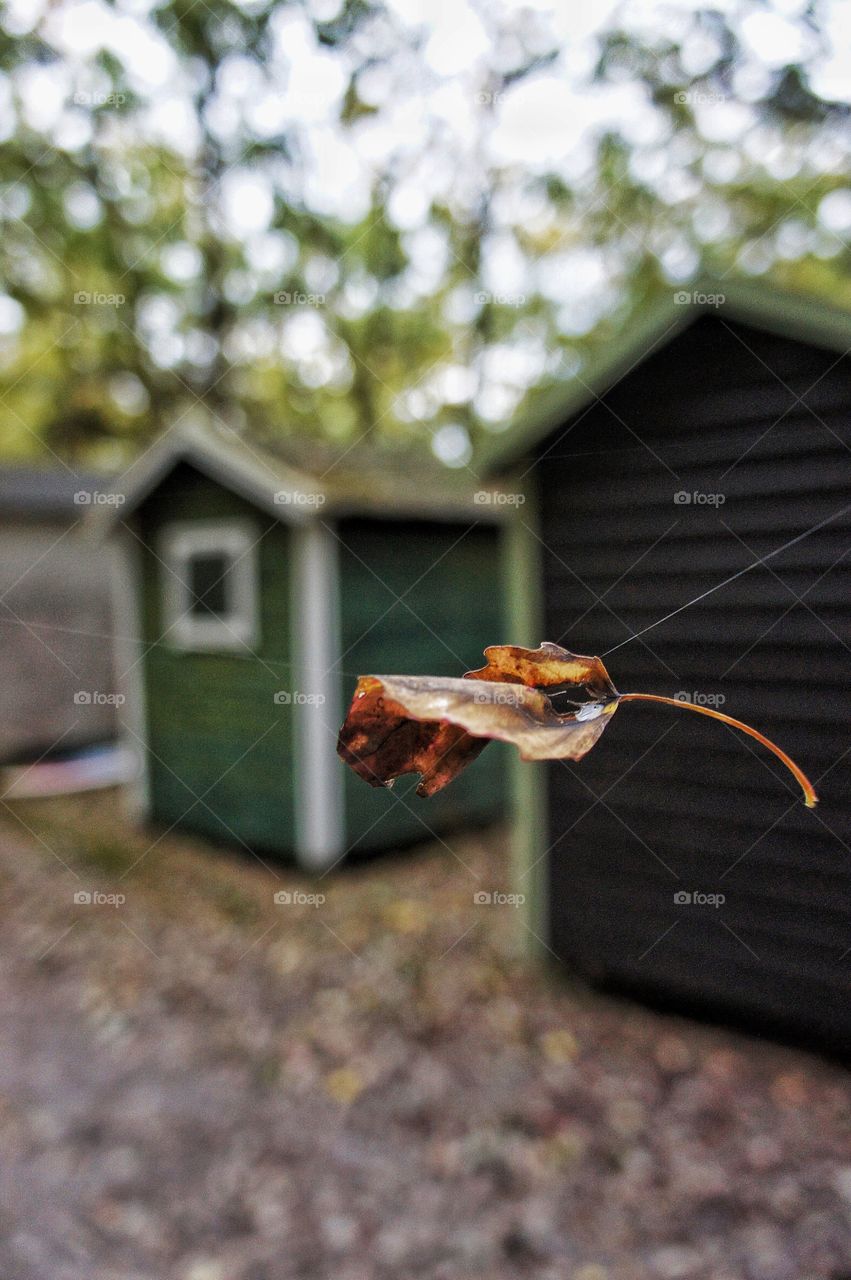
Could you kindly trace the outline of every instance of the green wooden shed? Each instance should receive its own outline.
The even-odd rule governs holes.
[[[484,645],[504,639],[501,529],[507,508],[496,494],[410,474],[317,480],[234,433],[198,428],[169,431],[132,470],[105,519],[116,551],[116,609],[123,732],[141,757],[140,775],[131,799],[135,815],[167,827],[183,827],[264,855],[291,856],[307,869],[324,870],[347,854],[400,846],[501,815],[507,765],[500,748],[490,751],[453,787],[427,805],[413,794],[414,779],[402,779],[392,791],[367,788],[336,756],[336,735],[359,674],[393,672],[458,674],[480,663]]]

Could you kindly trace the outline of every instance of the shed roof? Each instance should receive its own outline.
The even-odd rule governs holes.
[[[621,380],[636,365],[662,347],[704,315],[710,314],[844,354],[851,350],[851,313],[819,299],[790,292],[766,282],[735,281],[705,277],[680,290],[673,289],[661,296],[613,342],[608,345],[588,373],[543,391],[529,408],[522,410],[509,428],[489,444],[480,457],[483,473],[498,471],[514,463],[559,426]],[[682,294],[688,294],[690,301],[682,302]]]
[[[319,478],[293,466],[271,448],[209,423],[178,426],[166,431],[127,471],[115,491],[124,498],[120,504],[105,504],[92,513],[95,521],[109,526],[122,519],[140,505],[179,464],[186,463],[274,517],[288,523],[301,524],[314,519],[350,515],[370,515],[389,518],[495,521],[507,518],[507,504],[481,499],[486,487],[473,485],[454,476],[423,471],[403,472],[378,467],[356,473],[330,468]],[[490,484],[487,493],[499,492]]]
[[[94,489],[109,487],[109,481],[88,472],[78,472],[58,466],[46,467],[13,465],[0,468],[0,518],[17,517],[29,519],[70,519],[81,514],[82,504],[75,502],[75,495],[82,491],[89,492]]]

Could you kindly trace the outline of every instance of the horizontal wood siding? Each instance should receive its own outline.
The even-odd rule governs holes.
[[[289,546],[287,529],[187,466],[180,466],[141,508],[141,531],[148,550],[143,553],[145,635],[150,646],[145,662],[153,818],[167,826],[178,824],[206,836],[259,851],[287,854],[294,849],[292,707],[274,703],[274,693],[293,686],[289,634]],[[248,519],[256,526],[260,595],[260,641],[255,651],[188,653],[172,649],[162,623],[161,587],[164,570],[156,557],[157,538],[164,525],[174,519],[236,518]]]
[[[851,636],[851,518],[847,514],[776,558],[615,652],[605,660],[619,689],[723,697],[722,709],[753,724],[775,739],[811,773],[822,801],[814,812],[805,809],[793,779],[753,741],[704,718],[639,704],[622,706],[600,744],[584,762],[547,765],[552,946],[566,961],[605,983],[772,1026],[782,1026],[851,1049],[851,841],[849,640]],[[849,501],[851,416],[848,358],[726,322],[720,315],[699,320],[541,446],[535,468],[542,507],[548,638],[580,652],[603,653],[753,561],[837,512]],[[726,895],[722,906],[676,904],[676,891]],[[723,504],[674,502],[681,493],[722,495]]]
[[[484,525],[453,525],[418,522],[399,524],[360,519],[345,521],[340,527],[341,630],[344,701],[348,707],[357,674],[408,673],[458,676],[481,663],[484,646],[505,641],[505,608],[500,588],[499,533]],[[431,838],[432,833],[494,820],[504,811],[507,754],[502,746],[492,743],[458,780],[427,802],[414,795],[416,779],[399,779],[392,791],[371,789],[347,769],[346,802],[348,840],[357,848],[381,849],[400,842]]]

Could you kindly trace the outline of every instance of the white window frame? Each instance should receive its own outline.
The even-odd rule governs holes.
[[[258,540],[256,529],[250,521],[235,519],[209,521],[183,521],[170,524],[161,533],[159,553],[163,566],[161,595],[164,639],[171,647],[185,651],[223,651],[247,654],[259,641],[259,599],[256,545]],[[234,561],[225,581],[229,613],[226,618],[194,615],[191,611],[192,600],[188,572],[189,560],[198,555],[223,555]]]

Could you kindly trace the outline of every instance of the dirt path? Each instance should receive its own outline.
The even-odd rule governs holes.
[[[122,830],[109,800],[20,806],[0,818],[0,920],[4,953],[0,985],[0,1275],[5,1280],[462,1280],[647,1280],[848,1280],[851,1270],[851,1085],[843,1070],[804,1054],[554,985],[523,966],[509,908],[475,908],[471,889],[507,886],[498,839],[472,836],[455,846],[470,872],[441,846],[325,878],[323,903],[274,904],[274,892],[317,892],[305,880],[181,838],[159,842]],[[73,903],[75,891],[124,894],[119,905]]]

